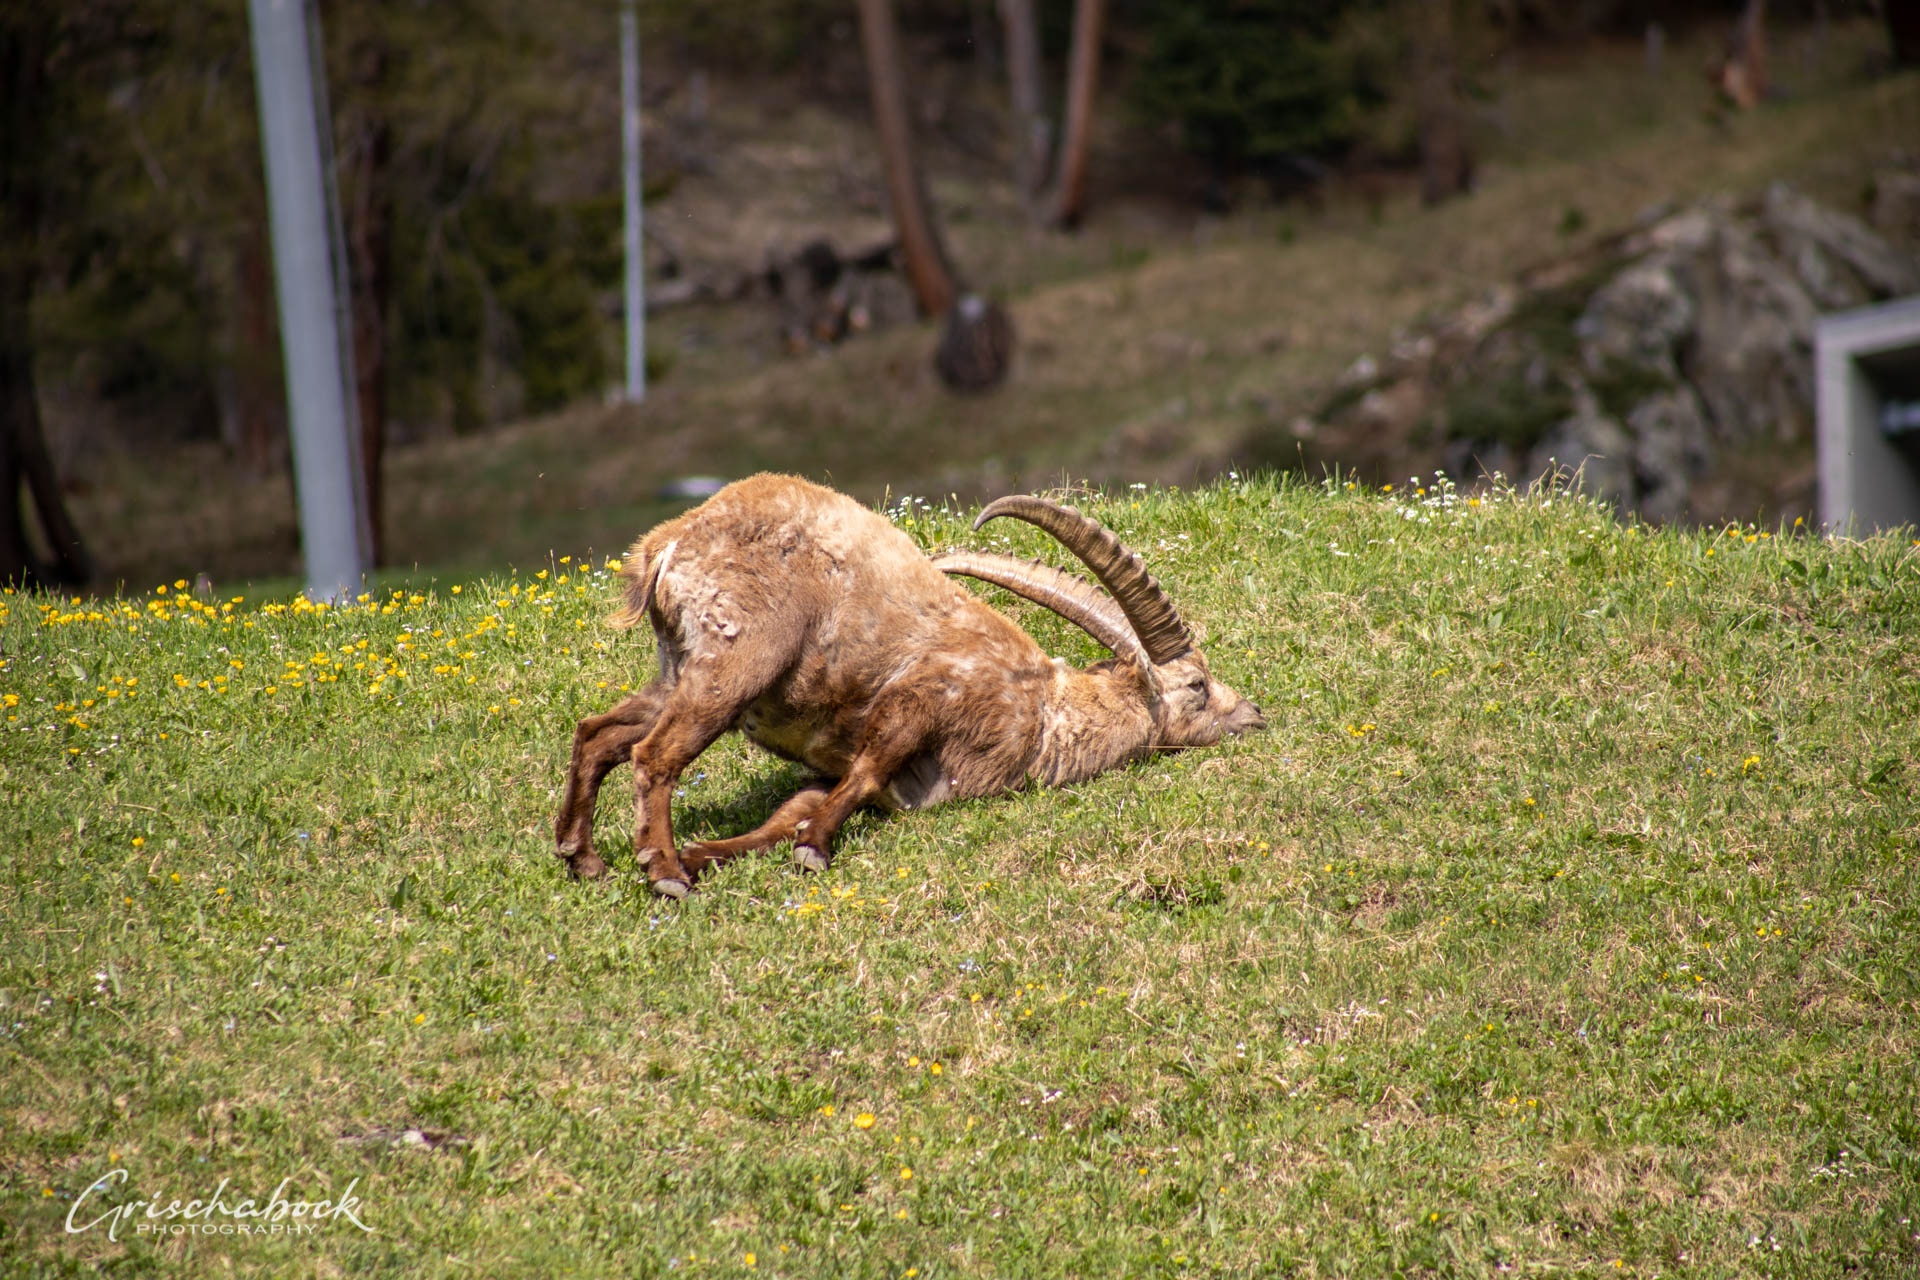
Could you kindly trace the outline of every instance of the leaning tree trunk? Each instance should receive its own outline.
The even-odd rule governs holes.
[[[1037,201],[1046,183],[1052,143],[1052,124],[1046,114],[1041,48],[1033,0],[998,0],[1005,33],[1006,60],[1013,125],[1013,176],[1018,191],[1030,207]]]
[[[33,374],[32,298],[38,267],[39,219],[43,196],[45,70],[52,34],[51,8],[28,6],[0,17],[0,143],[0,580],[21,585],[78,585],[91,575],[92,565],[63,501],[45,440]],[[40,557],[28,533],[29,512],[37,515],[51,558]]]
[[[906,272],[922,315],[939,315],[947,311],[957,294],[953,274],[933,216],[914,150],[900,45],[890,0],[859,0],[859,13],[873,108],[892,213]]]
[[[1067,94],[1065,130],[1058,167],[1058,180],[1048,218],[1049,224],[1060,229],[1077,226],[1085,212],[1088,152],[1097,86],[1107,0],[1076,0]]]
[[[1726,59],[1720,68],[1719,87],[1733,103],[1744,110],[1754,108],[1766,97],[1769,85],[1765,44],[1765,0],[1747,0],[1730,40]],[[1889,8],[1898,7],[1900,0],[1888,0]]]

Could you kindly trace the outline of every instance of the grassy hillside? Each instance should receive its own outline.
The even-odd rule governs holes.
[[[0,1268],[14,1274],[275,1274],[812,1276],[1418,1274],[1569,1270],[1643,1276],[1903,1275],[1920,1266],[1920,806],[1920,547],[1907,537],[1831,543],[1755,528],[1686,533],[1625,526],[1578,496],[1233,481],[1188,495],[1140,488],[1088,506],[1149,556],[1227,680],[1268,709],[1267,733],[1081,784],[849,824],[833,871],[806,877],[778,856],[731,865],[679,907],[649,897],[623,858],[613,888],[569,884],[551,853],[550,821],[573,722],[649,672],[647,642],[603,627],[614,593],[604,565],[567,557],[535,572],[375,599],[348,609],[233,605],[167,590],[111,601],[4,596],[1,759],[10,865],[0,893]],[[226,1198],[358,1199],[298,1237],[83,1231],[119,1203],[208,1197],[227,1179]],[[793,770],[726,739],[688,775],[678,813],[684,838],[743,829],[797,781]],[[969,541],[960,515],[905,503],[896,517],[930,548]],[[1087,661],[1094,646],[1051,616],[996,595],[1054,652]],[[622,850],[628,805],[617,776],[598,823],[603,848]]]

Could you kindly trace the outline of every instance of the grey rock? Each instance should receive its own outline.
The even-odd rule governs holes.
[[[1782,182],[1770,185],[1763,204],[1762,218],[1791,258],[1798,261],[1809,243],[1854,271],[1870,293],[1868,300],[1902,296],[1920,291],[1920,265],[1859,220],[1820,205]]]
[[[1675,276],[1671,257],[1661,254],[1630,266],[1595,292],[1575,326],[1588,371],[1598,371],[1610,356],[1677,376],[1674,354],[1677,345],[1694,327],[1695,304]]]
[[[1644,398],[1631,412],[1625,425],[1633,439],[1632,464],[1635,475],[1637,507],[1647,518],[1668,523],[1687,515],[1691,487],[1708,473],[1715,455],[1698,398],[1690,387],[1683,386]]]

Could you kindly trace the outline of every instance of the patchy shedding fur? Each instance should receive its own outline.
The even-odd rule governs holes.
[[[1009,514],[1042,524],[1095,570],[1113,596],[1056,570],[975,552],[930,561],[891,521],[842,495],[792,476],[761,475],[729,485],[703,505],[643,535],[622,563],[626,601],[612,625],[650,623],[658,643],[661,677],[604,714],[580,721],[556,827],[556,849],[579,877],[598,877],[608,869],[589,844],[595,797],[609,770],[625,761],[635,766],[635,850],[657,892],[683,897],[701,866],[792,840],[801,866],[823,869],[839,826],[863,803],[903,809],[1006,791],[1032,781],[1049,786],[1081,780],[1158,750],[1203,745],[1264,725],[1257,708],[1212,678],[1171,605],[1132,555],[1096,523],[1036,499],[1004,499],[983,515]],[[681,772],[720,735],[735,728],[773,753],[805,763],[820,776],[746,836],[677,849],[668,805]],[[1048,657],[1024,631],[955,582],[948,573],[986,578],[1056,610],[1117,651],[1116,657],[1078,671]]]

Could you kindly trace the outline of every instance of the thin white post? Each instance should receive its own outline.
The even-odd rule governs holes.
[[[323,181],[321,127],[317,115],[304,0],[249,0],[253,45],[297,493],[309,596],[337,600],[358,591],[367,563],[363,485],[351,431],[331,241],[330,185]]]
[[[634,402],[644,401],[646,393],[642,173],[639,37],[634,0],[624,0],[620,16],[622,84],[622,129],[624,198],[625,310],[626,315],[625,362],[627,398]]]

